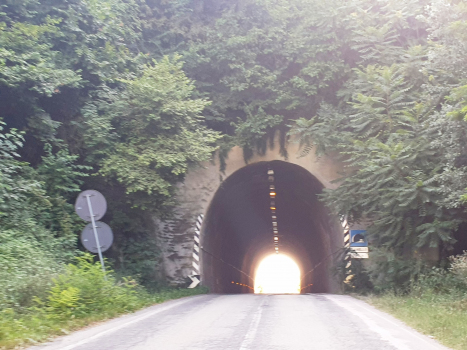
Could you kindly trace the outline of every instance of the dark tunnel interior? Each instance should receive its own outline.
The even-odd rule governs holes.
[[[275,202],[279,237],[280,254],[286,254],[296,261],[301,271],[302,281],[302,293],[319,292],[336,292],[339,288],[332,277],[331,268],[333,260],[332,253],[339,249],[343,244],[342,230],[337,219],[329,215],[328,211],[317,195],[322,192],[323,186],[314,176],[302,167],[282,161],[261,162],[246,166],[233,174],[224,181],[213,198],[203,223],[201,244],[203,249],[201,257],[202,273],[202,282],[214,293],[248,293],[254,290],[239,284],[253,287],[255,270],[263,258],[274,253],[273,232],[270,206],[268,169],[274,169],[276,196]]]

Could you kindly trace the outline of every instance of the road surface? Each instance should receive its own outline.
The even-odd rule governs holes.
[[[407,327],[401,322],[361,301],[348,296],[321,294],[293,295],[262,295],[245,294],[241,295],[201,295],[168,302],[62,337],[51,343],[30,348],[36,350],[198,350],[299,350],[303,349],[324,350],[434,350],[447,349],[428,337],[422,335]]]

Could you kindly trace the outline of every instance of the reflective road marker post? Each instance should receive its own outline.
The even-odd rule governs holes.
[[[192,273],[189,277],[192,282],[187,288],[194,288],[200,283],[201,277],[201,273],[199,263],[200,265],[200,234],[202,223],[204,216],[202,213],[197,218],[195,229],[194,242],[193,256],[192,267]]]

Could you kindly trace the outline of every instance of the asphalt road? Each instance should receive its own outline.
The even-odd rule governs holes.
[[[320,294],[306,295],[245,295],[202,295],[169,302],[151,307],[131,315],[127,315],[58,339],[46,345],[30,348],[36,350],[175,350],[183,349],[204,350],[289,350],[311,349],[318,350],[339,350],[344,349],[367,350],[433,350],[447,349],[433,340],[414,331],[401,322],[361,301],[348,296]]]

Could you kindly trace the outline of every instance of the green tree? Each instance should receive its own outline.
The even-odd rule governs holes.
[[[434,2],[432,7],[424,7],[424,2],[395,3],[388,1],[351,3],[350,7],[358,5],[347,17],[351,22],[353,47],[359,54],[359,64],[338,94],[341,100],[334,107],[324,104],[312,120],[298,119],[292,132],[299,135],[305,154],[314,147],[321,152],[338,151],[346,165],[346,171],[337,190],[327,190],[323,198],[337,213],[348,216],[351,222],[365,221],[370,223],[369,232],[375,258],[371,273],[376,287],[382,288],[406,286],[421,271],[419,265],[413,263],[421,249],[429,247],[448,250],[454,242],[452,235],[464,218],[461,196],[465,181],[465,165],[462,161],[466,124],[452,119],[449,114],[462,113],[462,90],[459,77],[453,71],[446,76],[439,68],[444,64],[452,67],[451,57],[442,64],[442,58],[436,55],[443,41],[446,45],[450,40],[444,37],[447,28],[459,27],[446,19],[459,18],[463,5],[456,4],[450,17],[441,2]],[[445,22],[431,21],[441,17]],[[431,42],[436,36],[440,42]]]
[[[160,61],[146,66],[140,77],[129,80],[121,80],[127,86],[123,92],[113,92],[111,100],[99,100],[97,108],[88,107],[88,111],[97,112],[97,117],[106,122],[104,130],[111,131],[110,137],[93,137],[102,132],[100,123],[95,123],[94,113],[86,113],[85,120],[88,129],[84,137],[88,145],[99,149],[99,154],[104,153],[101,162],[100,174],[109,179],[115,179],[126,188],[126,194],[137,194],[136,204],[148,208],[143,199],[155,202],[162,200],[170,202],[174,191],[173,185],[182,179],[189,167],[209,159],[214,151],[218,134],[208,129],[202,124],[203,118],[201,113],[209,103],[206,99],[193,98],[194,84],[185,75],[182,69],[182,63],[176,56],[173,60],[166,57]]]
[[[193,44],[184,55],[187,62],[187,73],[196,81],[201,93],[207,94],[212,102],[205,119],[212,128],[234,136],[235,142],[246,150],[264,150],[267,139],[273,136],[277,130],[287,130],[288,120],[312,115],[321,101],[333,101],[335,93],[348,71],[344,53],[347,49],[345,25],[341,23],[342,13],[331,9],[339,7],[340,1],[325,4],[318,1],[244,1],[225,6],[219,17],[208,23],[207,28],[193,39]]]

